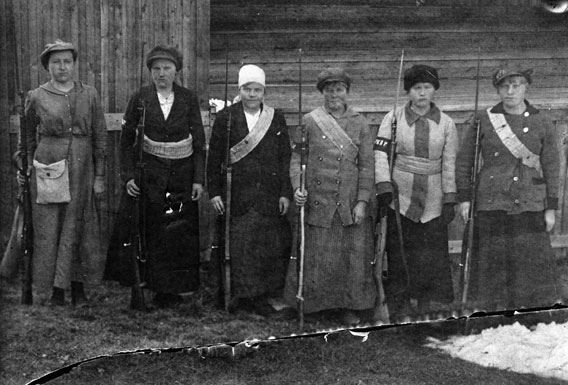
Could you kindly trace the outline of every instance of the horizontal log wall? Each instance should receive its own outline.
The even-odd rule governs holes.
[[[149,84],[150,79],[144,61],[146,55],[154,45],[163,44],[177,47],[183,57],[183,66],[178,81],[185,86],[195,90],[203,109],[208,111],[209,67],[209,0],[35,0],[31,1],[9,0],[0,0],[0,252],[5,245],[11,223],[15,195],[14,174],[10,164],[15,137],[9,138],[9,115],[16,113],[16,106],[19,102],[18,91],[33,89],[48,79],[48,75],[39,62],[39,56],[44,46],[58,38],[75,43],[79,53],[75,78],[96,87],[100,94],[104,111],[108,113],[119,113],[124,111],[128,98],[141,85]],[[117,175],[117,142],[119,133],[114,130],[109,139],[109,167],[107,175]],[[105,203],[112,212],[116,205],[110,197]],[[118,192],[116,184],[110,184],[114,197]]]

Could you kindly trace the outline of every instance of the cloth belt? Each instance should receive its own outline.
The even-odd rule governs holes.
[[[189,137],[181,141],[175,142],[159,142],[151,140],[145,134],[144,137],[143,149],[146,153],[166,159],[181,159],[189,157],[193,154],[193,148],[192,143],[193,141],[191,133]]]
[[[395,167],[400,170],[411,173],[425,175],[433,175],[441,173],[442,169],[442,165],[441,158],[432,160],[430,159],[412,156],[407,155],[397,154],[395,163]]]

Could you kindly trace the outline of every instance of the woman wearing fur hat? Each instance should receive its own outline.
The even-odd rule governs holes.
[[[146,252],[145,279],[148,288],[155,292],[154,301],[158,307],[174,305],[182,300],[179,294],[196,290],[199,285],[199,221],[197,202],[202,195],[205,178],[205,138],[198,101],[194,93],[175,82],[176,74],[182,69],[182,56],[174,47],[156,46],[147,55],[146,64],[154,84],[143,87],[132,96],[125,111],[120,142],[121,175],[126,195],[123,200],[119,220],[112,240],[107,267],[107,277],[132,285],[132,274],[129,261],[120,261],[117,257],[121,243],[121,230],[128,229],[131,210],[127,210],[128,203],[132,204],[132,199],[145,193],[146,236],[147,248]],[[142,145],[145,176],[145,191],[141,191],[137,181],[138,149]],[[137,127],[142,115],[145,108],[145,127],[143,143],[137,143]],[[128,271],[121,270],[124,266]]]
[[[212,131],[208,164],[208,187],[212,205],[218,214],[225,213],[224,190],[224,174],[222,166],[225,160],[228,121],[230,116],[230,137],[232,173],[230,242],[232,299],[230,306],[233,311],[238,307],[265,315],[274,311],[269,303],[271,298],[281,296],[290,249],[290,227],[285,215],[288,211],[291,189],[288,173],[290,154],[290,145],[287,127],[283,113],[264,103],[265,87],[265,72],[256,65],[245,65],[240,69],[238,77],[238,91],[240,101],[223,110],[217,115]]]
[[[304,270],[304,308],[306,313],[313,313],[324,310],[334,310],[343,324],[352,325],[358,324],[362,315],[360,311],[372,309],[375,303],[376,292],[372,274],[373,248],[372,226],[367,205],[372,195],[373,183],[373,166],[372,139],[367,121],[348,104],[351,79],[343,69],[333,68],[321,72],[318,77],[317,88],[323,95],[323,105],[304,116],[308,154],[305,191],[300,191],[300,176],[301,170],[299,150],[302,142],[302,133],[299,129],[293,136],[294,150],[290,164],[290,176],[294,190],[294,200],[298,206],[305,205],[306,240]],[[294,304],[297,284],[287,284],[287,300]]]
[[[378,132],[374,147],[375,159],[375,179],[379,204],[388,206],[387,235],[388,275],[385,281],[385,289],[389,310],[395,319],[411,315],[410,299],[417,301],[417,313],[422,314],[435,311],[448,311],[447,307],[438,305],[453,302],[453,292],[448,245],[447,225],[453,220],[456,199],[455,164],[458,142],[455,123],[433,103],[435,92],[440,86],[437,70],[427,65],[415,65],[404,72],[404,88],[410,100],[404,107],[388,113],[383,120]],[[398,187],[405,257],[401,257],[392,199],[393,187],[391,183],[388,156],[391,143],[391,123],[395,112],[397,123],[397,143],[393,174],[393,178]]]
[[[51,79],[29,93],[26,101],[27,143],[19,142],[19,146],[26,145],[31,174],[32,211],[34,233],[33,282],[42,300],[52,291],[51,305],[65,305],[65,290],[71,287],[72,304],[85,303],[84,285],[99,282],[102,276],[105,258],[100,246],[100,235],[95,203],[96,198],[101,198],[105,188],[105,169],[106,125],[97,92],[94,88],[74,79],[78,52],[73,44],[58,40],[52,44],[48,44],[40,57],[41,64],[49,72]],[[59,174],[62,181],[68,175],[68,184],[62,189],[56,189],[63,194],[49,195],[48,180]],[[60,169],[57,165],[66,165]]]
[[[555,131],[551,120],[527,101],[525,97],[531,81],[532,70],[523,70],[516,68],[501,68],[493,74],[493,83],[502,102],[484,111],[477,112],[480,122],[480,150],[483,163],[478,175],[477,197],[475,205],[479,235],[479,247],[473,258],[470,286],[470,309],[499,310],[552,305],[559,298],[554,263],[549,234],[555,223],[555,210],[558,206],[559,161]],[[471,202],[470,180],[474,158],[476,131],[469,128],[465,133],[462,149],[459,154],[456,167],[458,192],[461,216],[467,221]]]

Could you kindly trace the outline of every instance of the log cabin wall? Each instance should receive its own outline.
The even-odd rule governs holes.
[[[225,49],[229,59],[229,88],[236,96],[238,68],[243,64],[258,64],[265,70],[267,81],[266,103],[284,110],[289,125],[298,125],[298,48],[303,49],[303,113],[307,113],[322,103],[322,98],[315,86],[316,76],[323,68],[341,66],[354,77],[350,98],[354,107],[366,116],[372,128],[376,129],[386,112],[392,109],[395,101],[398,66],[402,48],[405,53],[404,69],[419,63],[431,65],[439,70],[441,86],[437,93],[437,104],[454,119],[461,134],[474,111],[477,60],[480,56],[480,84],[479,107],[483,110],[499,101],[490,77],[496,68],[508,62],[535,69],[534,79],[528,98],[537,107],[549,111],[557,126],[561,156],[561,204],[553,241],[555,247],[567,247],[568,217],[565,212],[568,196],[565,192],[566,170],[566,144],[564,139],[568,133],[568,14],[554,14],[543,9],[540,1],[520,0],[499,1],[477,0],[290,0],[276,2],[267,0],[211,0],[211,41],[210,88],[211,96],[223,100],[225,76]],[[459,251],[463,222],[456,218],[450,228],[451,251]],[[403,90],[400,105],[406,101]]]
[[[10,230],[17,188],[10,160],[11,155],[15,150],[19,125],[16,106],[20,102],[16,91],[33,89],[48,79],[48,74],[39,63],[39,56],[45,44],[52,42],[57,38],[73,42],[79,50],[76,78],[96,87],[100,94],[109,132],[107,171],[107,191],[105,199],[101,203],[104,212],[102,229],[106,240],[113,223],[121,190],[118,173],[118,146],[121,116],[129,98],[140,85],[148,84],[150,79],[145,64],[145,56],[152,47],[158,44],[176,46],[183,56],[183,67],[178,82],[196,91],[203,109],[208,112],[209,36],[209,0],[35,0],[31,1],[9,0],[0,0],[0,252],[5,246]]]

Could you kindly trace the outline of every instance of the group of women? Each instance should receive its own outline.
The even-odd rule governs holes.
[[[283,219],[291,200],[305,211],[305,251],[302,299],[305,313],[335,311],[344,323],[357,324],[368,310],[387,305],[393,321],[418,312],[447,311],[456,298],[448,247],[448,226],[457,211],[466,221],[473,203],[478,220],[478,246],[473,258],[469,309],[490,310],[549,305],[559,299],[549,233],[554,225],[554,211],[557,207],[559,162],[552,121],[525,100],[531,80],[531,71],[503,67],[493,74],[493,84],[502,102],[486,111],[478,111],[481,167],[474,171],[476,127],[465,129],[460,146],[455,123],[433,103],[441,81],[436,69],[426,65],[414,65],[404,72],[404,87],[409,101],[386,115],[375,135],[349,101],[352,79],[343,69],[326,69],[319,74],[316,86],[323,98],[322,106],[305,115],[302,124],[288,133],[282,113],[264,104],[265,73],[257,66],[246,66],[239,72],[239,102],[219,114],[213,128],[208,173],[211,204],[219,214],[225,213],[222,170],[227,127],[231,123],[231,164],[234,168],[232,233],[235,297],[263,299],[268,307],[279,294],[293,307],[297,299],[297,270],[286,268],[291,248],[289,224]],[[139,196],[143,181],[147,215],[147,259],[144,279],[161,306],[179,302],[179,294],[199,287],[199,227],[197,205],[205,185],[205,137],[195,94],[174,82],[181,65],[181,56],[174,48],[157,46],[148,55],[146,63],[154,84],[140,89],[130,100],[125,115],[121,140],[121,173],[126,199]],[[73,79],[78,52],[72,44],[58,41],[41,53],[41,61],[52,79],[29,93],[26,105],[27,129],[29,164],[68,160],[71,200],[66,203],[37,203],[36,169],[31,169],[35,243],[34,282],[41,296],[51,291],[51,304],[63,305],[65,289],[71,287],[73,303],[85,301],[83,284],[100,279],[104,250],[100,250],[95,201],[104,191],[106,127],[96,90]],[[376,208],[387,208],[387,235],[384,274],[374,275]],[[141,145],[145,180],[137,179],[136,169]],[[471,172],[478,172],[477,199],[472,203]],[[136,137],[143,110],[146,114],[144,138]],[[107,273],[114,279],[123,280],[123,273],[107,265]],[[299,183],[305,160],[305,188]],[[393,121],[396,125],[396,141],[391,140]]]

